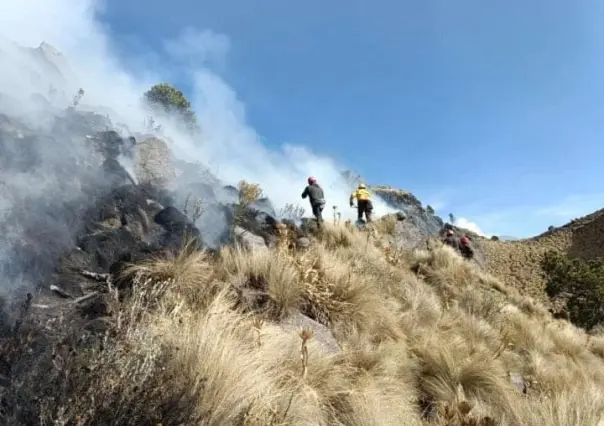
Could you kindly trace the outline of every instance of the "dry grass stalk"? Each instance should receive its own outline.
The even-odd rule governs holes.
[[[256,334],[257,344],[258,347],[262,346],[262,337],[261,332],[262,334],[262,329],[265,323],[265,321],[260,318],[256,317],[255,317],[253,321],[253,327]]]
[[[277,254],[280,256],[290,256],[295,246],[295,241],[292,240],[294,236],[286,225],[282,223],[279,223],[276,225],[277,229],[277,234],[278,238],[277,243]]]
[[[313,334],[313,330],[308,327],[304,327],[300,332],[299,335],[301,339],[301,348],[300,353],[301,351],[302,372],[301,376],[303,380],[306,378],[308,367],[308,349],[307,344],[308,340],[312,338]]]
[[[204,210],[203,203],[201,199],[196,197],[192,202],[192,210],[189,214],[188,208],[189,210],[189,204],[191,201],[192,193],[189,192],[186,197],[183,209],[183,213],[190,218],[194,224],[203,214]]]
[[[290,219],[295,221],[299,221],[303,217],[305,213],[305,209],[296,203],[296,205],[288,203],[279,211],[278,217]]]

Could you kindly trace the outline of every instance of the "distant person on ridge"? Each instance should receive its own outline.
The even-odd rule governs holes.
[[[354,193],[353,191],[350,197],[350,206],[354,208],[354,199],[357,198],[357,213],[358,217],[357,222],[363,222],[363,214],[365,214],[367,224],[372,221],[371,215],[372,216],[373,205],[371,201],[371,196],[370,192],[366,188],[366,184],[360,183]]]
[[[322,212],[324,208],[325,202],[323,189],[318,185],[315,177],[308,177],[308,184],[301,195],[303,199],[308,197],[311,205],[312,212],[317,221],[318,226],[321,227],[323,221]]]
[[[447,231],[451,230],[452,231],[454,230],[453,226],[449,223],[445,223],[443,227],[441,229],[439,233],[441,238],[443,238],[447,235]]]
[[[443,240],[442,240],[444,245],[448,245],[457,251],[460,250],[460,246],[458,241],[453,230],[448,228],[445,232],[445,236]]]
[[[474,251],[470,243],[470,238],[466,235],[464,235],[464,236],[460,238],[459,244],[459,248],[461,253],[465,258],[471,260],[474,256]]]

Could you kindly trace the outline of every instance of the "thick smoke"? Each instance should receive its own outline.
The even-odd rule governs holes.
[[[16,263],[14,247],[26,241],[25,234],[45,232],[47,241],[55,241],[53,252],[68,247],[77,217],[78,200],[87,193],[83,188],[103,184],[97,176],[88,176],[83,165],[92,151],[73,141],[86,136],[69,126],[57,129],[55,117],[59,115],[64,122],[69,122],[65,108],[73,104],[79,88],[85,89],[77,107],[78,111],[93,111],[110,119],[112,123],[124,123],[130,133],[145,132],[149,112],[141,103],[141,95],[156,82],[169,81],[173,71],[148,65],[146,61],[153,53],[137,58],[128,58],[128,64],[139,64],[136,71],[126,68],[112,49],[110,35],[97,18],[103,4],[92,0],[0,1],[0,112],[15,128],[7,149],[20,152],[2,155],[6,165],[0,173],[0,182],[4,243],[0,245],[0,257],[6,265]],[[163,136],[180,164],[196,162],[208,169],[223,183],[211,182],[196,186],[197,195],[212,194],[220,201],[234,201],[233,193],[220,189],[224,183],[234,185],[241,179],[260,184],[278,213],[287,204],[300,205],[309,211],[307,200],[301,200],[300,195],[309,175],[316,176],[326,191],[327,202],[326,215],[330,215],[332,205],[338,205],[343,219],[354,218],[355,212],[347,206],[350,187],[340,176],[341,167],[330,158],[319,156],[300,146],[287,145],[277,150],[269,150],[261,141],[258,135],[246,122],[244,107],[228,84],[206,66],[208,61],[225,59],[229,44],[226,36],[186,29],[178,40],[166,40],[163,54],[168,54],[179,66],[178,73],[187,76],[193,89],[191,99],[203,133],[194,137],[182,132],[175,118],[157,117],[161,123]],[[224,226],[224,217],[210,206],[197,224],[208,233]],[[49,135],[48,140],[34,140],[24,148],[21,137],[32,130]],[[8,281],[40,280],[46,268],[33,276],[15,276]],[[376,199],[375,212],[378,216],[390,211],[386,204]],[[189,178],[188,188],[177,188],[181,201],[194,183],[195,178]],[[19,217],[18,226],[8,226],[10,217]],[[128,170],[134,169],[131,162],[121,161]],[[9,161],[25,162],[17,167]]]

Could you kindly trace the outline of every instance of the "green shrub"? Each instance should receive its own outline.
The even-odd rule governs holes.
[[[546,291],[549,297],[564,297],[567,302],[566,308],[571,321],[578,326],[590,329],[600,324],[604,324],[604,258],[585,261],[580,259],[569,260],[566,256],[556,251],[551,251],[546,253],[542,263],[542,267],[546,275],[547,280]]]
[[[166,83],[161,83],[154,86],[143,95],[147,103],[155,110],[159,109],[169,113],[178,113],[190,127],[195,127],[197,123],[197,120],[194,112],[192,111],[190,102],[180,90]]]

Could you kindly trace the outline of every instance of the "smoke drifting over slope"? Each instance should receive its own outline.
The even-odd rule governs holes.
[[[162,126],[172,142],[171,148],[177,158],[203,163],[226,184],[234,184],[241,179],[259,183],[278,211],[286,204],[300,204],[309,212],[307,201],[299,198],[308,175],[316,176],[326,191],[329,213],[333,204],[339,206],[343,218],[355,218],[355,211],[348,207],[349,186],[339,177],[341,169],[332,159],[315,155],[303,147],[288,146],[272,151],[260,142],[258,135],[245,121],[244,107],[232,89],[217,75],[204,66],[210,60],[224,57],[229,44],[227,38],[213,33],[185,29],[178,40],[166,40],[164,46],[168,55],[181,65],[180,73],[190,76],[193,91],[191,99],[203,131],[199,140],[193,140],[179,133],[174,126]],[[63,102],[67,105],[80,86],[85,92],[81,109],[101,108],[116,122],[125,123],[131,131],[143,130],[143,123],[149,114],[140,105],[141,94],[152,85],[163,80],[168,70],[155,69],[134,74],[128,71],[112,52],[109,34],[98,21],[96,14],[101,11],[101,4],[92,0],[51,0],[44,2],[26,0],[22,2],[6,2],[0,5],[0,36],[26,46],[38,46],[41,41],[47,41],[65,54],[65,58],[46,52],[39,53],[58,68],[65,77]],[[29,102],[30,92],[46,95],[48,83],[33,76],[10,70],[15,68],[1,66],[0,74],[0,92]],[[1,48],[5,54],[2,61],[23,61],[21,52]],[[380,199],[375,201],[375,212],[377,216],[392,211]],[[145,64],[145,58],[130,58],[129,63]],[[49,82],[56,87],[60,84],[54,79]]]

